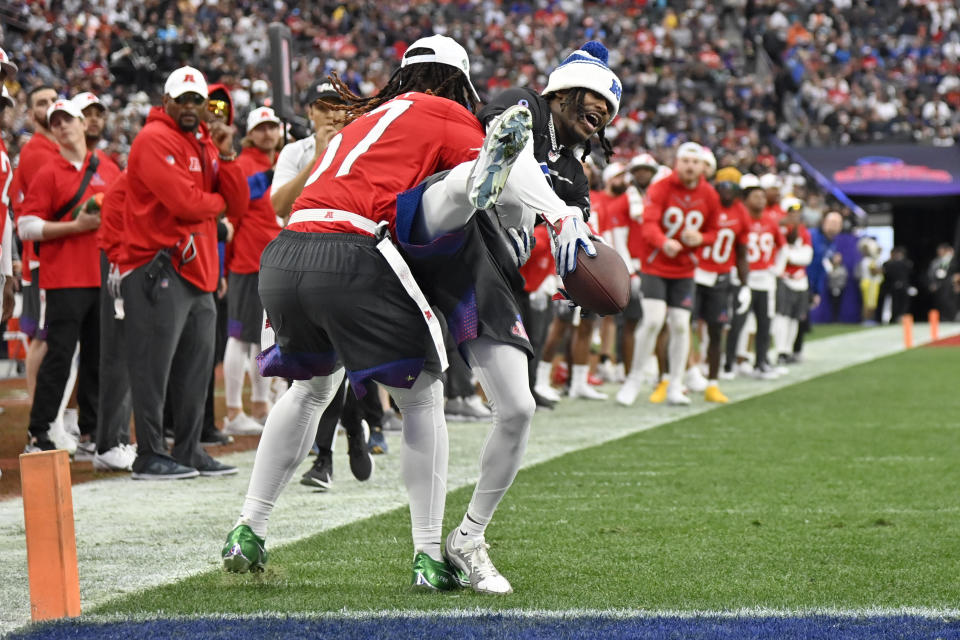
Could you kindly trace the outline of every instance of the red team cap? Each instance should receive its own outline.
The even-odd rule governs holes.
[[[71,100],[63,99],[59,99],[50,106],[47,112],[47,124],[49,125],[52,115],[58,111],[66,113],[74,118],[83,119],[84,117],[82,111]]]
[[[172,98],[176,98],[187,93],[197,93],[206,99],[208,96],[208,90],[205,78],[201,72],[195,68],[189,66],[185,66],[173,71],[168,77],[164,86],[164,93]]]
[[[417,40],[408,47],[407,52],[422,48],[433,50],[430,54],[420,54],[409,56],[405,53],[401,61],[400,67],[403,68],[413,64],[424,63],[434,63],[450,65],[460,70],[466,77],[468,85],[475,100],[479,103],[480,99],[470,79],[470,67],[467,52],[461,45],[451,38],[440,35],[434,35]]]
[[[95,105],[105,110],[105,107],[98,97],[93,92],[83,92],[73,97],[71,101],[82,111],[91,105]]]
[[[275,114],[274,109],[267,107],[260,107],[250,112],[247,119],[247,126],[246,130],[249,132],[259,125],[265,123],[273,123],[280,124],[280,120]]]
[[[12,77],[17,73],[18,67],[12,63],[10,59],[4,50],[0,47],[0,80],[3,77]]]

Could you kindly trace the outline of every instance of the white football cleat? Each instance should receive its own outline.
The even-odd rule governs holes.
[[[677,405],[679,406],[691,404],[691,400],[687,395],[683,393],[682,387],[679,385],[671,384],[668,388],[666,402],[670,405]]]
[[[534,387],[534,392],[546,399],[555,402],[559,402],[562,398],[559,392],[550,385],[542,384]]]
[[[508,178],[513,165],[530,138],[532,127],[532,115],[527,107],[520,105],[513,105],[501,113],[490,125],[478,156],[470,172],[467,182],[467,193],[470,204],[477,209],[489,209],[497,203]]]
[[[589,384],[584,387],[579,387],[571,386],[569,393],[569,397],[574,399],[579,398],[591,400],[604,400],[608,399],[608,395],[593,388]]]
[[[705,391],[708,385],[708,382],[698,366],[694,365],[687,370],[684,380],[685,384],[690,391],[696,393],[701,393]]]
[[[444,549],[444,555],[449,564],[453,565],[456,580],[464,587],[468,587],[478,592],[502,595],[512,593],[512,587],[508,580],[500,574],[490,559],[487,552],[489,546],[482,537],[471,539],[464,539],[457,546],[458,529],[454,529],[447,537]]]
[[[616,402],[623,406],[632,406],[640,392],[642,382],[638,381],[632,376],[628,376],[619,390],[616,395]]]

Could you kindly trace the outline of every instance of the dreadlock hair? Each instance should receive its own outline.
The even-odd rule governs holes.
[[[335,71],[328,77],[342,100],[343,104],[321,101],[327,108],[343,111],[347,123],[404,93],[415,91],[449,99],[460,104],[472,112],[476,112],[480,105],[474,97],[465,74],[454,66],[440,63],[419,63],[397,69],[388,82],[377,94],[364,98],[353,93]],[[430,48],[417,48],[406,52],[404,56],[411,56],[434,53]]]
[[[564,110],[573,109],[577,111],[578,115],[584,113],[584,100],[586,95],[589,90],[584,88],[574,88],[567,91],[561,104]],[[612,146],[605,135],[606,123],[597,130],[596,134],[600,141],[602,151],[605,159],[608,163],[614,152]],[[585,160],[590,155],[592,147],[590,139],[584,143],[581,161]],[[544,96],[549,100],[558,94],[552,92]]]

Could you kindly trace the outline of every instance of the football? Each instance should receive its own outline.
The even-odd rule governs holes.
[[[594,243],[597,253],[595,257],[589,257],[581,247],[578,251],[577,268],[564,279],[564,287],[572,301],[583,308],[605,316],[622,312],[630,301],[630,277],[624,261],[614,249],[599,242]]]

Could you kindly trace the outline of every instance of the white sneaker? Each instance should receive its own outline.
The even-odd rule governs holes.
[[[120,444],[110,449],[104,453],[96,453],[93,459],[93,469],[103,471],[132,471],[132,465],[136,455],[135,451],[131,451],[128,445]]]
[[[224,424],[223,433],[230,435],[236,435],[240,436],[247,435],[260,435],[265,427],[245,413],[241,412],[231,419],[224,417]]]
[[[65,430],[61,421],[55,421],[50,424],[47,436],[50,441],[59,449],[63,449],[67,451],[70,456],[74,456],[77,450],[78,443],[78,439],[74,437]]]
[[[763,368],[753,369],[752,376],[757,379],[766,380],[777,380],[780,376],[774,369],[767,367],[761,367]]]
[[[703,393],[706,389],[708,385],[708,382],[698,366],[693,366],[688,369],[685,375],[684,381],[689,390],[694,393]]]
[[[617,403],[624,406],[632,406],[636,399],[639,394],[642,382],[636,380],[632,377],[628,376],[617,393],[615,398]]]
[[[599,364],[596,371],[597,375],[605,382],[610,383],[617,382],[616,368],[613,362],[608,360]]]
[[[670,385],[668,388],[666,403],[670,405],[687,405],[691,404],[690,398],[684,394],[682,388],[677,385]]]
[[[553,402],[559,402],[562,398],[559,392],[550,385],[543,384],[535,386],[534,391],[542,397]]]
[[[78,443],[74,456],[74,460],[79,461],[92,461],[96,455],[97,449],[96,443],[91,441],[82,441]]]
[[[579,398],[591,400],[604,400],[608,399],[608,395],[593,388],[589,385],[582,387],[577,387],[571,386],[569,393],[569,398]]]
[[[515,105],[506,109],[489,125],[485,139],[467,181],[468,200],[475,209],[488,209],[496,204],[508,178],[513,165],[530,138],[532,127],[532,115],[527,107],[519,105]]]
[[[735,370],[737,374],[750,377],[754,377],[754,368],[748,361],[744,361],[739,363],[735,366]]]
[[[462,415],[471,420],[478,421],[491,420],[493,415],[491,410],[486,406],[478,395],[472,395],[463,399],[462,410]]]
[[[726,371],[725,369],[721,369],[718,375],[721,380],[732,380],[736,379],[737,375],[735,371],[731,370],[732,371]]]
[[[473,539],[465,539],[457,546],[458,529],[454,529],[447,537],[444,549],[444,557],[455,569],[454,574],[457,581],[464,587],[469,587],[478,592],[502,595],[512,593],[512,587],[507,579],[501,575],[491,561],[487,552],[489,546],[482,537]]]
[[[70,435],[79,441],[81,434],[78,421],[78,409],[74,408],[66,408],[63,413],[62,422],[64,430]]]

